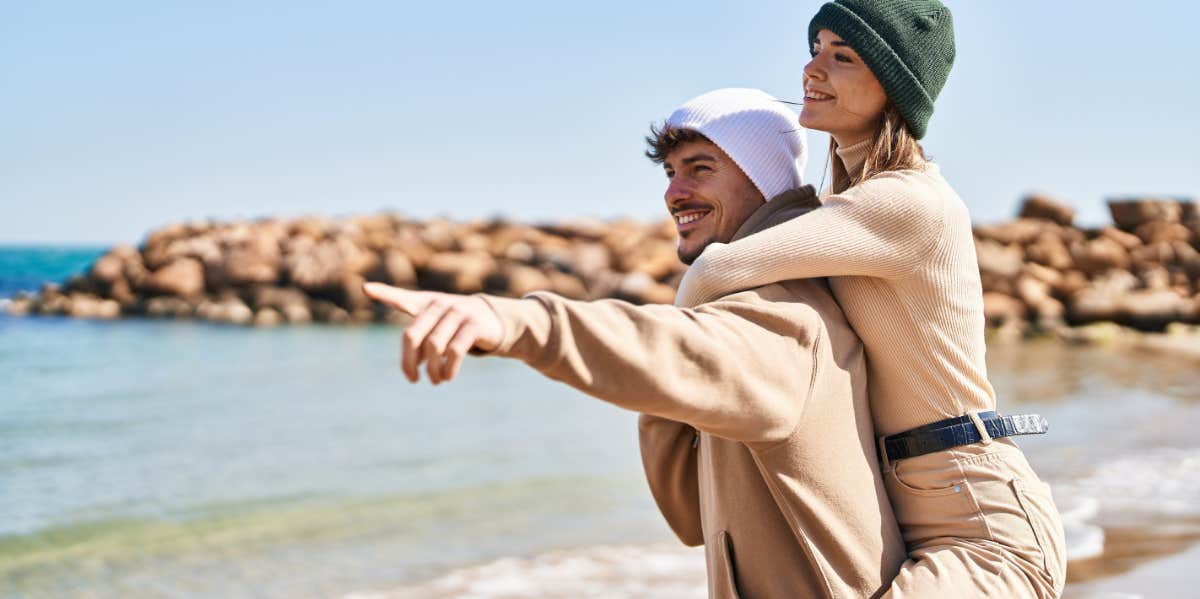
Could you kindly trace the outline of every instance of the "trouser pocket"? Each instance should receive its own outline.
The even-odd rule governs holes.
[[[957,469],[925,471],[904,471],[902,462],[895,465],[885,476],[887,491],[905,541],[911,550],[942,538],[980,538],[986,535],[986,528],[968,482],[962,478]]]
[[[1061,591],[1065,583],[1066,566],[1065,537],[1059,513],[1053,501],[1051,490],[1049,485],[1039,480],[1014,479],[1012,483],[1014,492],[1020,503],[1025,514],[1027,522],[1034,536],[1042,559],[1041,563],[1049,580],[1057,591]]]

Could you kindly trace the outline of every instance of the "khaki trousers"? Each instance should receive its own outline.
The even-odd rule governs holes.
[[[885,598],[986,597],[991,599],[1059,597],[1064,587],[1066,566],[1064,532],[1048,486],[1038,478],[1015,443],[1004,438],[883,464],[883,478],[909,552]]]

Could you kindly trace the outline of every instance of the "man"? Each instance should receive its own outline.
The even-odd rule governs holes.
[[[633,305],[615,300],[573,301],[540,291],[518,299],[408,291],[369,282],[365,288],[369,296],[416,316],[403,337],[402,369],[413,383],[423,361],[433,384],[454,378],[467,352],[517,358],[551,377],[613,404],[642,413],[639,424],[643,461],[652,493],[671,528],[688,545],[705,545],[710,598],[866,597],[881,594],[897,571],[905,553],[878,471],[865,385],[863,347],[846,322],[824,279],[790,281],[738,292],[700,306]],[[690,264],[712,242],[730,242],[818,207],[813,188],[801,185],[804,143],[794,115],[775,99],[758,90],[725,89],[697,97],[672,114],[661,129],[652,128],[647,155],[664,167],[669,183],[664,199],[679,228],[679,258]]]

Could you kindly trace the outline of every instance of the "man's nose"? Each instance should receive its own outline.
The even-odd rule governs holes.
[[[682,177],[676,177],[671,179],[664,196],[668,209],[672,208],[679,202],[689,199],[691,195],[690,186],[684,181]]]

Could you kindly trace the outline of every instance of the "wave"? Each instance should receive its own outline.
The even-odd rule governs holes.
[[[424,583],[382,591],[360,591],[344,595],[342,599],[512,599],[532,597],[549,598],[612,599],[654,597],[660,599],[702,599],[707,597],[703,549],[665,544],[648,545],[607,545],[561,550],[530,557],[511,557],[456,570]]]

